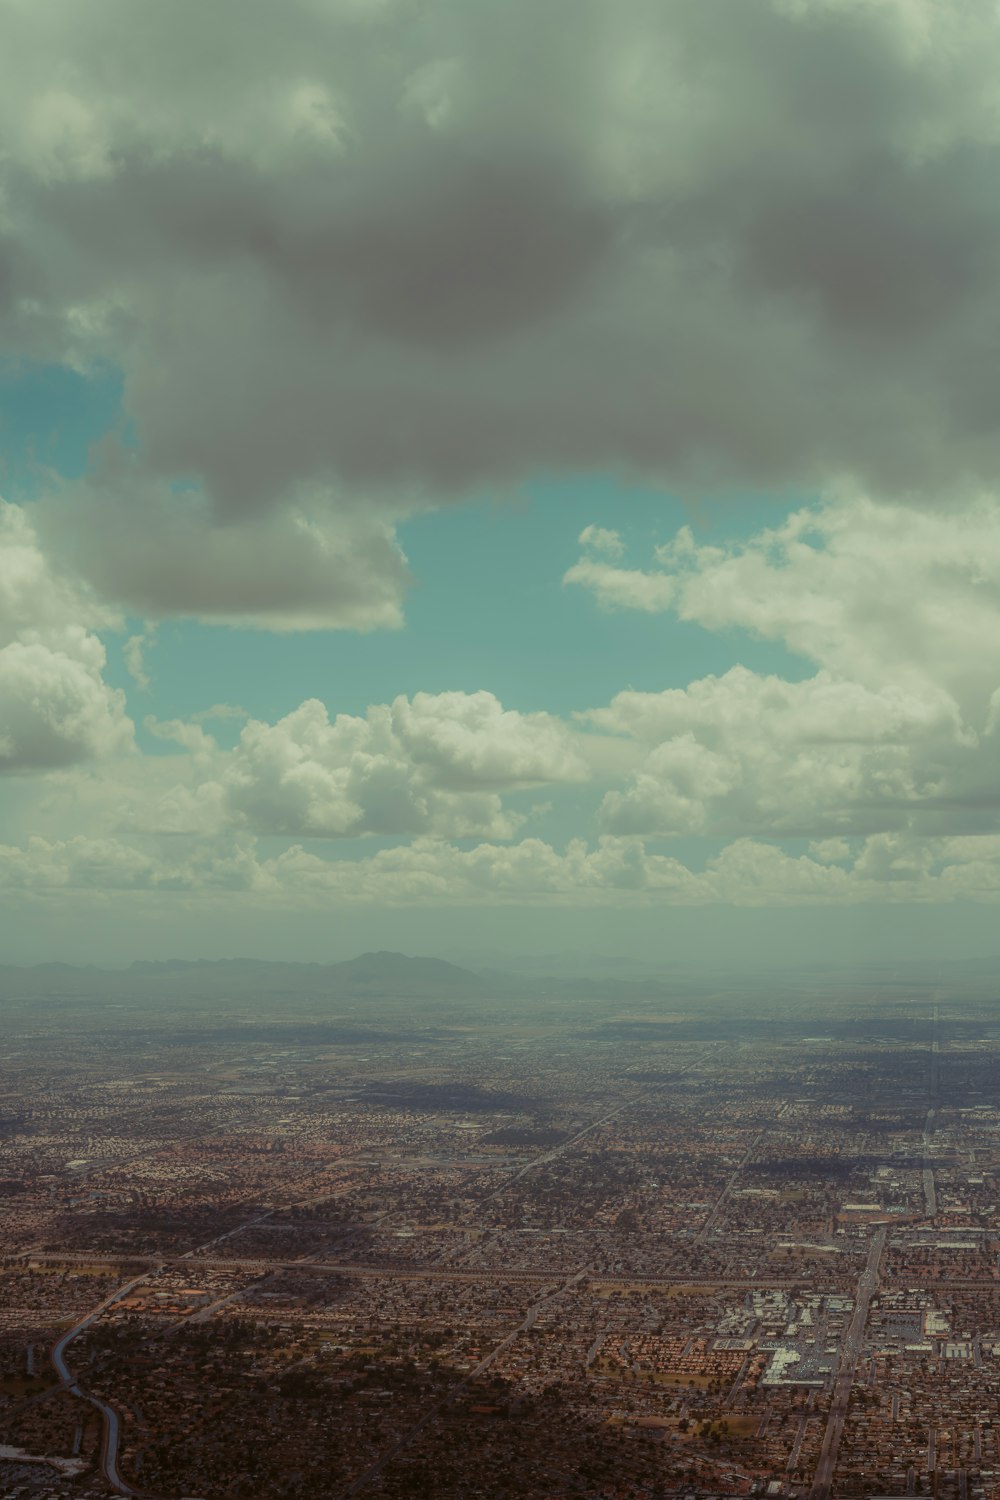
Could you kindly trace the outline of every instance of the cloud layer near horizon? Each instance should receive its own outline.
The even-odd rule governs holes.
[[[262,853],[253,839],[201,841],[164,850],[108,838],[32,839],[23,847],[0,845],[0,888],[8,893],[46,898],[62,892],[100,904],[123,895],[221,901],[234,894],[270,910],[277,903],[309,911],[329,910],[334,903],[398,907],[524,906],[539,903],[586,908],[641,906],[851,906],[875,903],[928,905],[963,900],[992,904],[1000,901],[1000,841],[996,838],[909,840],[878,834],[852,853],[838,841],[827,841],[797,856],[772,844],[746,839],[729,844],[700,870],[645,848],[640,840],[605,837],[593,845],[574,839],[562,850],[533,837],[508,846],[486,843],[466,848],[438,840],[419,840],[356,860],[324,858],[296,843],[274,857]]]

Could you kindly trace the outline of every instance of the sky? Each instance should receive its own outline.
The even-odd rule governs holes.
[[[0,961],[124,963],[147,956],[336,959],[379,946],[481,963],[556,954],[562,966],[600,954],[667,969],[921,960],[935,966],[1000,950],[1000,8],[988,0],[419,0],[0,1]]]

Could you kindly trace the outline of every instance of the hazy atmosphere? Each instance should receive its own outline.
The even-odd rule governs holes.
[[[997,12],[992,0],[505,0],[170,1],[1,0],[0,325],[0,934],[9,963],[215,956],[336,959],[384,946],[477,964],[599,953],[655,966],[982,956],[994,952],[1000,865],[1000,133]]]
[[[0,0],[0,1500],[1000,1500],[1000,0]]]

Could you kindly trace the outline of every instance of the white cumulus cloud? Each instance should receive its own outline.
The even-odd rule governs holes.
[[[103,644],[90,627],[112,624],[112,617],[79,587],[51,569],[41,550],[28,515],[19,507],[0,501],[0,772],[21,773],[47,770],[130,748],[133,732],[122,693],[109,687],[103,676],[106,658]]]
[[[663,693],[620,693],[608,707],[581,716],[584,721],[644,745],[646,756],[625,787],[609,789],[602,806],[603,827],[618,834],[761,833],[818,837],[907,829],[936,835],[990,830],[1000,818],[1000,789],[996,776],[997,714],[1000,673],[1000,505],[990,496],[967,502],[948,514],[875,501],[850,490],[793,513],[779,525],[732,544],[700,543],[688,526],[659,548],[647,569],[625,569],[588,554],[567,575],[567,581],[590,589],[602,605],[669,612],[710,630],[776,641],[819,669],[798,682],[737,668]]]
[[[512,837],[522,819],[502,806],[502,791],[584,777],[585,769],[572,750],[568,731],[546,716],[506,712],[490,693],[473,694],[425,694],[370,708],[364,718],[341,714],[331,721],[324,705],[313,699],[273,725],[252,721],[243,729],[238,746],[222,765],[221,778],[230,812],[255,830],[334,837],[366,834]]]

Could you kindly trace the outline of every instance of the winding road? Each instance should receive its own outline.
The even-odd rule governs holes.
[[[118,1458],[121,1436],[121,1417],[113,1407],[82,1387],[72,1373],[66,1361],[66,1352],[72,1342],[109,1308],[144,1282],[151,1273],[147,1271],[118,1289],[62,1335],[51,1350],[51,1360],[63,1387],[71,1394],[90,1403],[100,1412],[103,1426],[100,1459],[101,1472],[107,1481],[118,1494],[128,1497],[139,1497],[141,1493],[132,1487],[122,1478],[118,1466]]]

